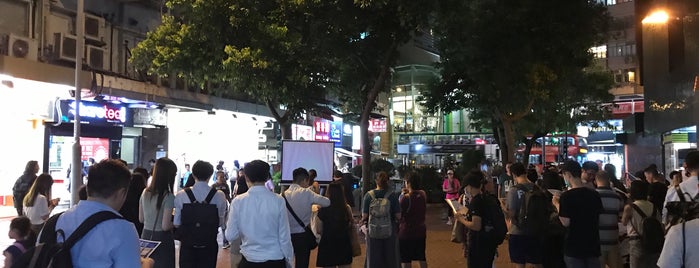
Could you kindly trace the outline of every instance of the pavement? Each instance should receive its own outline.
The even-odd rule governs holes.
[[[460,267],[466,267],[466,260],[463,256],[462,245],[450,242],[451,234],[451,226],[445,224],[445,221],[441,219],[443,208],[442,204],[428,204],[426,215],[427,234],[426,251],[427,263],[429,267],[443,268]],[[16,216],[16,210],[10,206],[0,206],[0,249],[4,250],[8,246],[14,242],[7,235],[11,219]],[[498,247],[499,257],[496,258],[493,267],[511,267],[507,250],[507,241]],[[217,268],[230,268],[230,253],[228,249],[220,249],[218,255]],[[362,244],[362,255],[354,258],[351,267],[355,268],[364,267],[365,253],[365,246]],[[317,250],[313,250],[311,254],[310,267],[315,267],[316,256]],[[59,206],[54,213],[67,209],[67,206]],[[5,258],[0,254],[0,264]],[[223,242],[219,234],[219,244]],[[364,238],[360,235],[360,243]],[[418,267],[417,262],[412,265]]]

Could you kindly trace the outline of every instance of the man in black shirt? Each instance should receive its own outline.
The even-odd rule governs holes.
[[[469,247],[467,259],[468,267],[473,268],[489,268],[493,267],[493,262],[497,247],[491,237],[487,235],[485,226],[486,220],[493,216],[486,215],[488,210],[486,206],[487,202],[484,200],[485,196],[481,190],[481,185],[485,178],[482,172],[474,171],[466,175],[465,182],[465,191],[472,196],[465,219],[462,215],[458,215],[454,218],[463,224],[468,230]]]
[[[601,266],[599,258],[601,254],[599,231],[599,215],[603,209],[602,202],[599,193],[592,189],[586,187],[580,177],[582,172],[581,167],[578,163],[572,160],[567,160],[561,168],[564,179],[571,185],[571,189],[561,194],[560,198],[554,197],[554,204],[558,209],[561,222],[567,229],[566,239],[564,246],[565,261],[568,268],[587,267],[594,267],[596,268]]]
[[[644,174],[649,184],[649,189],[648,198],[658,212],[662,212],[662,210],[665,200],[668,189],[667,181],[663,177],[658,171],[656,165],[652,164],[644,170]]]

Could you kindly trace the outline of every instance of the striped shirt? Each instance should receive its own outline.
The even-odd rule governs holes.
[[[603,187],[595,189],[600,195],[603,207],[603,211],[599,216],[599,223],[600,245],[602,251],[607,251],[611,249],[611,247],[618,245],[619,230],[618,227],[620,211],[621,213],[623,210],[623,202],[620,196],[610,187]]]

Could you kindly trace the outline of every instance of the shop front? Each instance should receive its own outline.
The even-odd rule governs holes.
[[[2,115],[3,123],[2,145],[3,151],[0,155],[0,178],[0,205],[12,205],[12,187],[15,181],[22,173],[27,162],[31,160],[38,161],[40,166],[46,166],[43,157],[43,142],[45,129],[43,122],[52,120],[56,98],[68,97],[69,86],[46,83],[0,75],[0,115]],[[47,172],[47,168],[42,171]]]
[[[224,168],[230,172],[235,169],[233,161],[237,160],[241,166],[246,163],[256,159],[269,159],[273,153],[275,159],[277,150],[260,150],[259,143],[267,139],[263,132],[267,128],[271,128],[273,119],[269,117],[225,110],[203,111],[196,111],[184,109],[168,109],[168,156],[176,162],[180,170],[184,170],[184,164],[192,164],[198,160],[204,160],[216,165],[220,161],[224,161]]]

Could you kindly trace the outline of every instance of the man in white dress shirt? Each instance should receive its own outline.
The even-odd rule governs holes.
[[[692,151],[687,154],[685,161],[685,170],[691,174],[689,178],[680,183],[679,187],[684,194],[686,202],[691,200],[691,199],[696,197],[699,190],[699,181],[698,177],[699,173],[699,151]],[[669,223],[666,206],[668,202],[680,201],[678,194],[675,187],[670,187],[667,192],[662,212],[663,219],[665,223]]]
[[[180,246],[180,257],[179,262],[181,268],[196,267],[208,267],[215,268],[217,260],[218,244],[215,238],[211,241],[207,242],[207,246],[199,246],[195,247],[189,246]],[[198,160],[192,167],[192,174],[197,182],[191,187],[193,195],[198,202],[203,202],[206,198],[212,189],[208,184],[209,179],[213,173],[213,166],[208,162]],[[190,203],[190,199],[184,189],[176,194],[174,202],[175,204],[175,212],[173,224],[178,227],[182,224],[182,209],[184,204]],[[217,190],[210,203],[216,206],[218,213],[219,226],[223,227],[228,203],[224,193]]]
[[[311,250],[308,246],[305,230],[305,226],[309,225],[312,212],[312,205],[316,204],[327,208],[330,204],[330,200],[326,197],[317,194],[308,188],[310,175],[306,169],[302,168],[298,168],[293,171],[293,183],[283,194],[286,199],[295,213],[304,224],[302,227],[289,211],[288,217],[294,251],[296,268],[307,268],[309,265],[310,252]]]
[[[251,186],[247,192],[239,195],[232,201],[225,235],[230,242],[240,238],[242,259],[238,267],[243,268],[259,267],[270,268],[278,268],[291,267],[293,252],[285,203],[283,198],[265,188],[265,182],[270,177],[268,164],[260,160],[255,160],[245,165],[244,171],[247,182]]]

